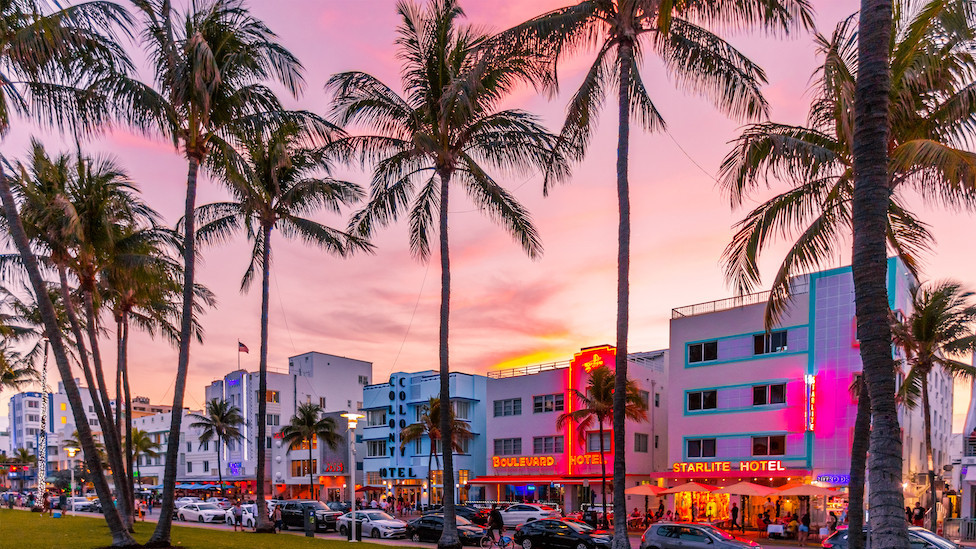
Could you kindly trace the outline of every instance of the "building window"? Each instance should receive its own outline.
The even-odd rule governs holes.
[[[187,463],[186,461],[186,467],[187,473],[192,473],[193,471],[192,462],[188,461]]]
[[[759,355],[771,353],[782,352],[787,350],[787,330],[755,335],[754,338],[754,354]]]
[[[688,392],[688,411],[705,410],[717,409],[717,390],[711,390],[709,391],[704,391]]]
[[[33,422],[39,422],[40,420],[40,416],[36,414],[27,414],[26,417],[26,421]]]
[[[206,441],[200,443],[200,451],[209,451],[209,443]]]
[[[27,407],[30,408],[39,408],[39,405],[38,401],[30,400],[27,401]]]
[[[689,458],[707,458],[716,456],[716,439],[712,438],[707,439],[691,439],[687,440],[687,454]]]
[[[434,470],[431,474],[431,481],[433,485],[443,485],[443,470]]]
[[[319,406],[324,410],[326,410],[326,397],[319,397]]]
[[[599,453],[601,450],[600,436],[599,432],[589,432],[587,435],[587,442],[586,446],[587,452],[594,452]],[[604,432],[603,437],[603,451],[608,452],[612,451],[612,438],[610,432]]]
[[[660,407],[660,393],[655,393],[654,398],[654,406],[656,407]]]
[[[494,401],[494,417],[521,415],[522,408],[521,397],[512,399],[498,400]]]
[[[309,467],[309,460],[291,460],[291,477],[299,477],[314,474],[317,470],[317,459],[311,459],[311,470]]]
[[[358,384],[366,386],[369,382],[368,376],[365,376],[362,375],[358,376]]]
[[[67,408],[65,403],[61,403],[60,406],[60,410],[62,411],[66,411],[66,407]]]
[[[192,452],[192,444],[191,442],[187,442],[186,445],[187,448],[186,452],[188,453]]]
[[[533,403],[533,413],[540,413],[558,411],[564,411],[564,395],[560,393],[558,394],[542,395],[534,396]]]
[[[634,452],[647,453],[648,449],[649,436],[647,434],[639,433],[635,433]]]
[[[369,440],[367,443],[367,457],[383,457],[387,455],[387,447],[386,440]]]
[[[418,455],[422,454],[422,439],[418,438],[419,439],[415,439],[415,449],[414,453]]]
[[[770,404],[784,404],[786,401],[786,384],[773,384],[771,385],[765,385],[753,386],[753,405],[758,406]]]
[[[545,454],[562,453],[564,450],[564,438],[561,436],[545,436],[541,437],[533,437],[533,454]]]
[[[266,395],[266,402],[271,403],[279,403],[280,399],[279,391],[267,390]]]
[[[294,450],[309,450],[309,443],[308,439],[304,439]],[[317,449],[317,437],[313,436],[311,442],[311,449]]]
[[[370,410],[366,412],[367,418],[367,426],[383,426],[387,424],[386,408],[379,410]]]
[[[517,455],[522,453],[522,442],[521,438],[507,438],[503,439],[494,439],[494,454],[499,456],[512,455]]]
[[[470,479],[470,471],[465,469],[458,470],[458,481],[462,486],[468,483]]]
[[[271,437],[266,437],[266,448],[271,450],[273,442],[273,438]]]
[[[65,420],[67,420],[66,416],[61,416],[60,418],[62,426],[63,425],[65,425],[67,421]]]
[[[453,412],[456,419],[465,420],[469,420],[471,412],[471,403],[467,401],[456,400],[451,402]]]
[[[650,393],[646,391],[639,391],[639,396],[644,405],[645,410],[646,409],[650,407]]]
[[[382,485],[383,481],[379,472],[377,471],[370,471],[366,473],[366,483],[373,486]]]
[[[278,426],[280,423],[280,414],[266,414],[266,425],[273,426]]]
[[[209,472],[210,468],[209,465],[209,461],[204,461],[203,464],[203,471],[205,472]]]
[[[780,435],[776,436],[770,436],[752,437],[752,456],[781,456],[785,455],[785,451],[786,439],[785,435]]]
[[[710,341],[699,343],[688,345],[688,363],[697,363],[717,360],[717,341]]]
[[[659,437],[658,435],[654,435],[654,447],[656,450],[659,446]]]

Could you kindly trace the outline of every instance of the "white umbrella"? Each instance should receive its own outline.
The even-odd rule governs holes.
[[[719,493],[738,495],[765,497],[777,493],[778,489],[743,481],[724,487],[720,488],[714,492]]]
[[[664,494],[670,494],[686,492],[712,492],[718,489],[718,487],[695,482],[689,482],[670,488],[662,492]]]

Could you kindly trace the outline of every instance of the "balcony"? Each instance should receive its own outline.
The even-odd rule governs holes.
[[[771,291],[760,292],[691,305],[672,309],[672,319],[695,316],[713,313],[768,302]],[[809,279],[806,275],[791,280],[791,291],[793,296],[809,293]]]
[[[968,437],[963,440],[963,457],[976,457],[976,437]]]

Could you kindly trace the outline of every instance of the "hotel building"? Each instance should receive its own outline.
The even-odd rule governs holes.
[[[472,484],[485,487],[485,499],[490,501],[509,500],[551,502],[571,510],[578,509],[582,503],[601,501],[601,462],[605,461],[608,479],[612,480],[614,451],[612,424],[604,424],[604,455],[600,454],[599,426],[595,421],[582,432],[572,420],[557,430],[557,417],[580,407],[573,391],[585,394],[590,372],[601,367],[614,368],[616,353],[612,346],[600,346],[581,350],[569,361],[489,372],[488,382],[487,473],[475,479]],[[628,378],[635,381],[647,406],[648,422],[627,421],[627,487],[649,482],[653,471],[665,467],[668,440],[665,435],[667,427],[668,350],[628,354]],[[628,497],[627,507],[643,506],[645,497]],[[612,482],[608,482],[608,499],[612,492]]]
[[[724,485],[743,480],[776,487],[797,480],[844,487],[848,482],[856,403],[849,389],[862,370],[856,331],[853,282],[850,266],[794,278],[792,304],[773,330],[766,332],[763,321],[768,292],[673,309],[670,334],[670,381],[674,397],[669,404],[669,470],[661,475],[671,485],[688,480]],[[928,482],[918,474],[926,470],[921,409],[899,408],[899,419],[903,429],[905,494],[908,505],[921,495]],[[933,443],[937,471],[949,462],[948,449],[952,412],[952,379],[939,369],[931,373]],[[891,309],[905,315],[911,311],[910,286],[917,283],[900,260],[889,259],[887,287]],[[727,517],[728,495],[721,501],[699,502],[690,494],[675,500],[676,511],[687,515],[693,502],[701,515],[706,509]],[[842,511],[843,498],[833,498],[831,510]],[[906,372],[899,372],[899,386]]]

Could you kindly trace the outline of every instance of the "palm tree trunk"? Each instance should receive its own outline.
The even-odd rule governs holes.
[[[132,527],[133,518],[132,513],[132,507],[126,488],[127,484],[126,477],[127,473],[123,459],[120,438],[121,433],[116,429],[111,409],[111,404],[108,394],[108,389],[103,370],[97,331],[97,320],[94,308],[93,289],[82,283],[83,306],[86,317],[86,327],[88,334],[88,340],[91,350],[95,376],[98,383],[98,391],[105,411],[107,424],[103,428],[106,456],[111,469],[121,516],[128,528]],[[116,402],[117,411],[121,411],[121,403]]]
[[[133,469],[133,463],[134,459],[132,442],[131,438],[132,428],[131,406],[132,399],[128,371],[127,355],[129,330],[128,317],[127,313],[123,313],[123,321],[122,326],[123,334],[121,354],[122,358],[122,364],[125,410],[125,455],[128,486],[127,487],[128,492],[134,513],[135,515],[135,508]]]
[[[864,517],[864,500],[866,465],[871,427],[871,410],[870,397],[866,381],[862,378],[860,383],[857,407],[857,412],[854,427],[850,475],[848,516],[849,524],[849,549],[865,549],[865,540],[863,535]]]
[[[625,488],[626,484],[626,412],[627,356],[629,321],[630,207],[628,174],[630,121],[630,75],[634,61],[634,43],[626,36],[619,45],[620,66],[618,100],[618,122],[617,183],[619,217],[618,242],[617,322],[616,331],[615,382],[612,417],[614,458],[613,474],[614,506],[615,517],[627,517]],[[627,529],[626,520],[616,520],[612,545],[613,549],[630,549],[630,544]]]
[[[869,460],[870,546],[890,549],[905,549],[909,548],[902,490],[902,444],[895,400],[895,371],[893,358],[887,289],[886,226],[890,195],[888,171],[890,65],[889,58],[893,11],[891,0],[861,0],[858,39],[858,69],[855,94],[855,128],[853,142],[853,160],[855,179],[852,207],[853,246],[852,263],[858,336],[865,378],[870,392],[872,419]]]
[[[256,472],[256,495],[257,503],[256,531],[263,533],[274,533],[274,526],[269,518],[264,493],[264,483],[266,475],[266,422],[267,404],[266,400],[267,384],[267,364],[269,329],[269,297],[270,287],[271,225],[262,226],[264,242],[262,261],[261,332],[259,367],[259,375],[257,427]]]
[[[170,543],[170,534],[175,495],[175,484],[177,472],[179,444],[184,396],[187,377],[192,329],[195,270],[195,226],[194,215],[198,171],[201,158],[190,154],[189,159],[184,216],[185,232],[183,236],[184,270],[183,293],[179,355],[174,390],[174,397],[169,435],[165,458],[163,487],[163,497],[156,529],[146,545],[148,547],[168,547]]]
[[[608,529],[609,527],[607,501],[607,480],[605,459],[604,434],[603,421],[599,420],[599,440],[601,468],[601,485],[602,497],[603,519],[603,529]]]
[[[935,467],[932,446],[931,423],[931,412],[929,396],[928,377],[931,368],[926,368],[926,373],[921,378],[924,431],[928,471],[928,479],[930,490],[930,506],[929,529],[933,532],[937,532],[937,511],[938,507],[937,490],[935,482]]]
[[[430,439],[430,449],[428,463],[428,505],[432,504],[433,487],[432,476],[434,456],[434,450],[435,444],[434,437],[428,435]]]
[[[46,290],[46,285],[40,273],[36,258],[30,248],[30,244],[18,214],[14,197],[1,165],[0,168],[0,200],[3,206],[9,233],[19,253],[34,292],[44,325],[77,427],[79,442],[82,448],[88,467],[92,472],[90,478],[101,501],[111,501],[111,495],[107,480],[102,472],[94,440],[77,385],[74,380],[68,354],[63,342],[57,316]],[[136,545],[135,540],[126,529],[117,510],[112,505],[106,505],[103,512],[113,540],[113,546],[123,547]]]
[[[224,496],[224,492],[222,476],[221,450],[223,443],[222,438],[218,436],[216,441],[217,449],[217,466],[218,474],[219,492],[222,498]]]
[[[442,473],[444,529],[438,543],[438,549],[460,549],[461,545],[457,532],[454,495],[453,491],[454,477],[453,454],[451,450],[452,431],[451,430],[450,415],[445,408],[450,406],[449,326],[450,306],[450,289],[451,285],[448,230],[449,186],[452,174],[450,170],[439,168],[438,173],[441,185],[440,192],[439,224],[441,275],[441,294],[439,344],[440,390],[439,394],[441,410],[440,418],[441,441],[444,457]]]

